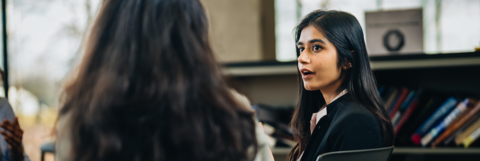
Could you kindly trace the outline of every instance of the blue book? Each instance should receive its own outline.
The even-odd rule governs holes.
[[[378,89],[380,97],[381,95],[382,97],[382,95],[385,90],[385,86],[380,86]]]
[[[389,108],[388,106],[388,113],[392,113],[391,112],[399,99],[401,96],[401,91],[398,91],[396,94],[395,98],[391,104]]]
[[[450,97],[430,116],[416,131],[412,136],[412,140],[416,145],[420,145],[421,141],[421,138],[438,122],[444,118],[447,114],[451,112],[457,103],[459,101],[454,97]]]
[[[433,128],[422,138],[421,142],[422,146],[426,146],[435,139],[438,135],[439,134],[443,132],[453,121],[455,119],[467,109],[470,103],[470,101],[467,97],[466,99],[459,103],[454,110],[452,110],[449,115],[445,117],[445,119],[438,124]]]
[[[394,127],[397,125],[403,114],[409,106],[413,99],[415,94],[415,90],[412,90],[409,94],[405,100],[402,104],[399,110],[396,112],[391,120],[392,120],[392,125],[393,123]]]
[[[402,110],[402,111],[406,109],[413,99],[415,94],[415,90],[412,90],[409,94],[407,98],[403,103],[401,106],[400,110]]]

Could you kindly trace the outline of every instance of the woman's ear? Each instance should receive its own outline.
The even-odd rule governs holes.
[[[340,67],[344,70],[346,70],[352,67],[352,64],[350,62],[346,61],[343,63],[342,62],[342,67]]]

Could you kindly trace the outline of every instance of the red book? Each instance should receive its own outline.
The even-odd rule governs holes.
[[[418,100],[414,100],[411,104],[409,108],[407,110],[404,115],[398,123],[394,130],[394,134],[396,135],[402,126],[406,121],[409,117],[410,115],[415,109],[418,105]]]
[[[389,115],[391,119],[392,117],[393,119],[393,117],[400,107],[403,102],[406,98],[409,93],[410,90],[404,87],[402,87],[400,95],[398,99],[393,107],[393,108]]]
[[[400,129],[403,125],[408,119],[413,111],[415,111],[415,110],[418,105],[423,94],[424,90],[420,88],[421,89],[418,89],[416,94],[415,95],[413,99],[410,103],[402,117],[398,122],[396,126],[394,128],[394,134],[396,135],[399,131]]]

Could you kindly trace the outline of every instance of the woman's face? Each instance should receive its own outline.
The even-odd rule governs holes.
[[[341,73],[342,68],[337,65],[337,52],[336,48],[325,36],[325,35],[312,25],[309,25],[302,30],[299,40],[297,43],[297,48],[301,54],[298,58],[298,68],[302,76],[303,81],[305,89],[309,91],[319,90],[330,87],[340,86],[342,80]]]

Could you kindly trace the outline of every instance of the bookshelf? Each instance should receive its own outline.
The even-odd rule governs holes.
[[[377,80],[378,84],[383,85],[406,86],[412,88],[422,87],[445,93],[454,92],[465,93],[471,95],[480,96],[480,52],[471,52],[467,53],[441,54],[427,55],[429,54],[383,56],[370,57],[372,70]],[[291,107],[295,105],[298,91],[298,80],[297,75],[296,62],[287,62],[266,61],[262,62],[244,62],[224,64],[224,72],[232,81],[235,88],[246,95],[251,100],[252,104],[265,104],[280,107]],[[474,160],[480,158],[480,147],[465,148],[445,147],[431,148],[409,147],[396,147],[393,152],[392,160],[410,160],[407,156],[434,156],[434,159],[431,157],[418,157],[414,160],[438,160],[441,155],[445,158],[460,156],[465,160]],[[291,148],[275,148],[271,150],[277,160],[284,160]]]
[[[480,154],[480,148],[432,148],[408,147],[397,147],[395,148],[394,149],[393,154]],[[275,148],[271,150],[274,155],[287,155],[291,149],[289,148]]]
[[[448,67],[475,66],[480,65],[480,52],[473,52],[471,53],[440,54],[430,55],[409,55],[387,56],[381,56],[371,57],[371,67],[373,71],[378,70],[389,70],[408,69],[425,68]],[[267,61],[265,62],[246,62],[225,64],[225,68],[224,70],[225,74],[233,77],[256,76],[279,75],[297,75],[296,63],[295,61],[291,62],[285,62]]]

